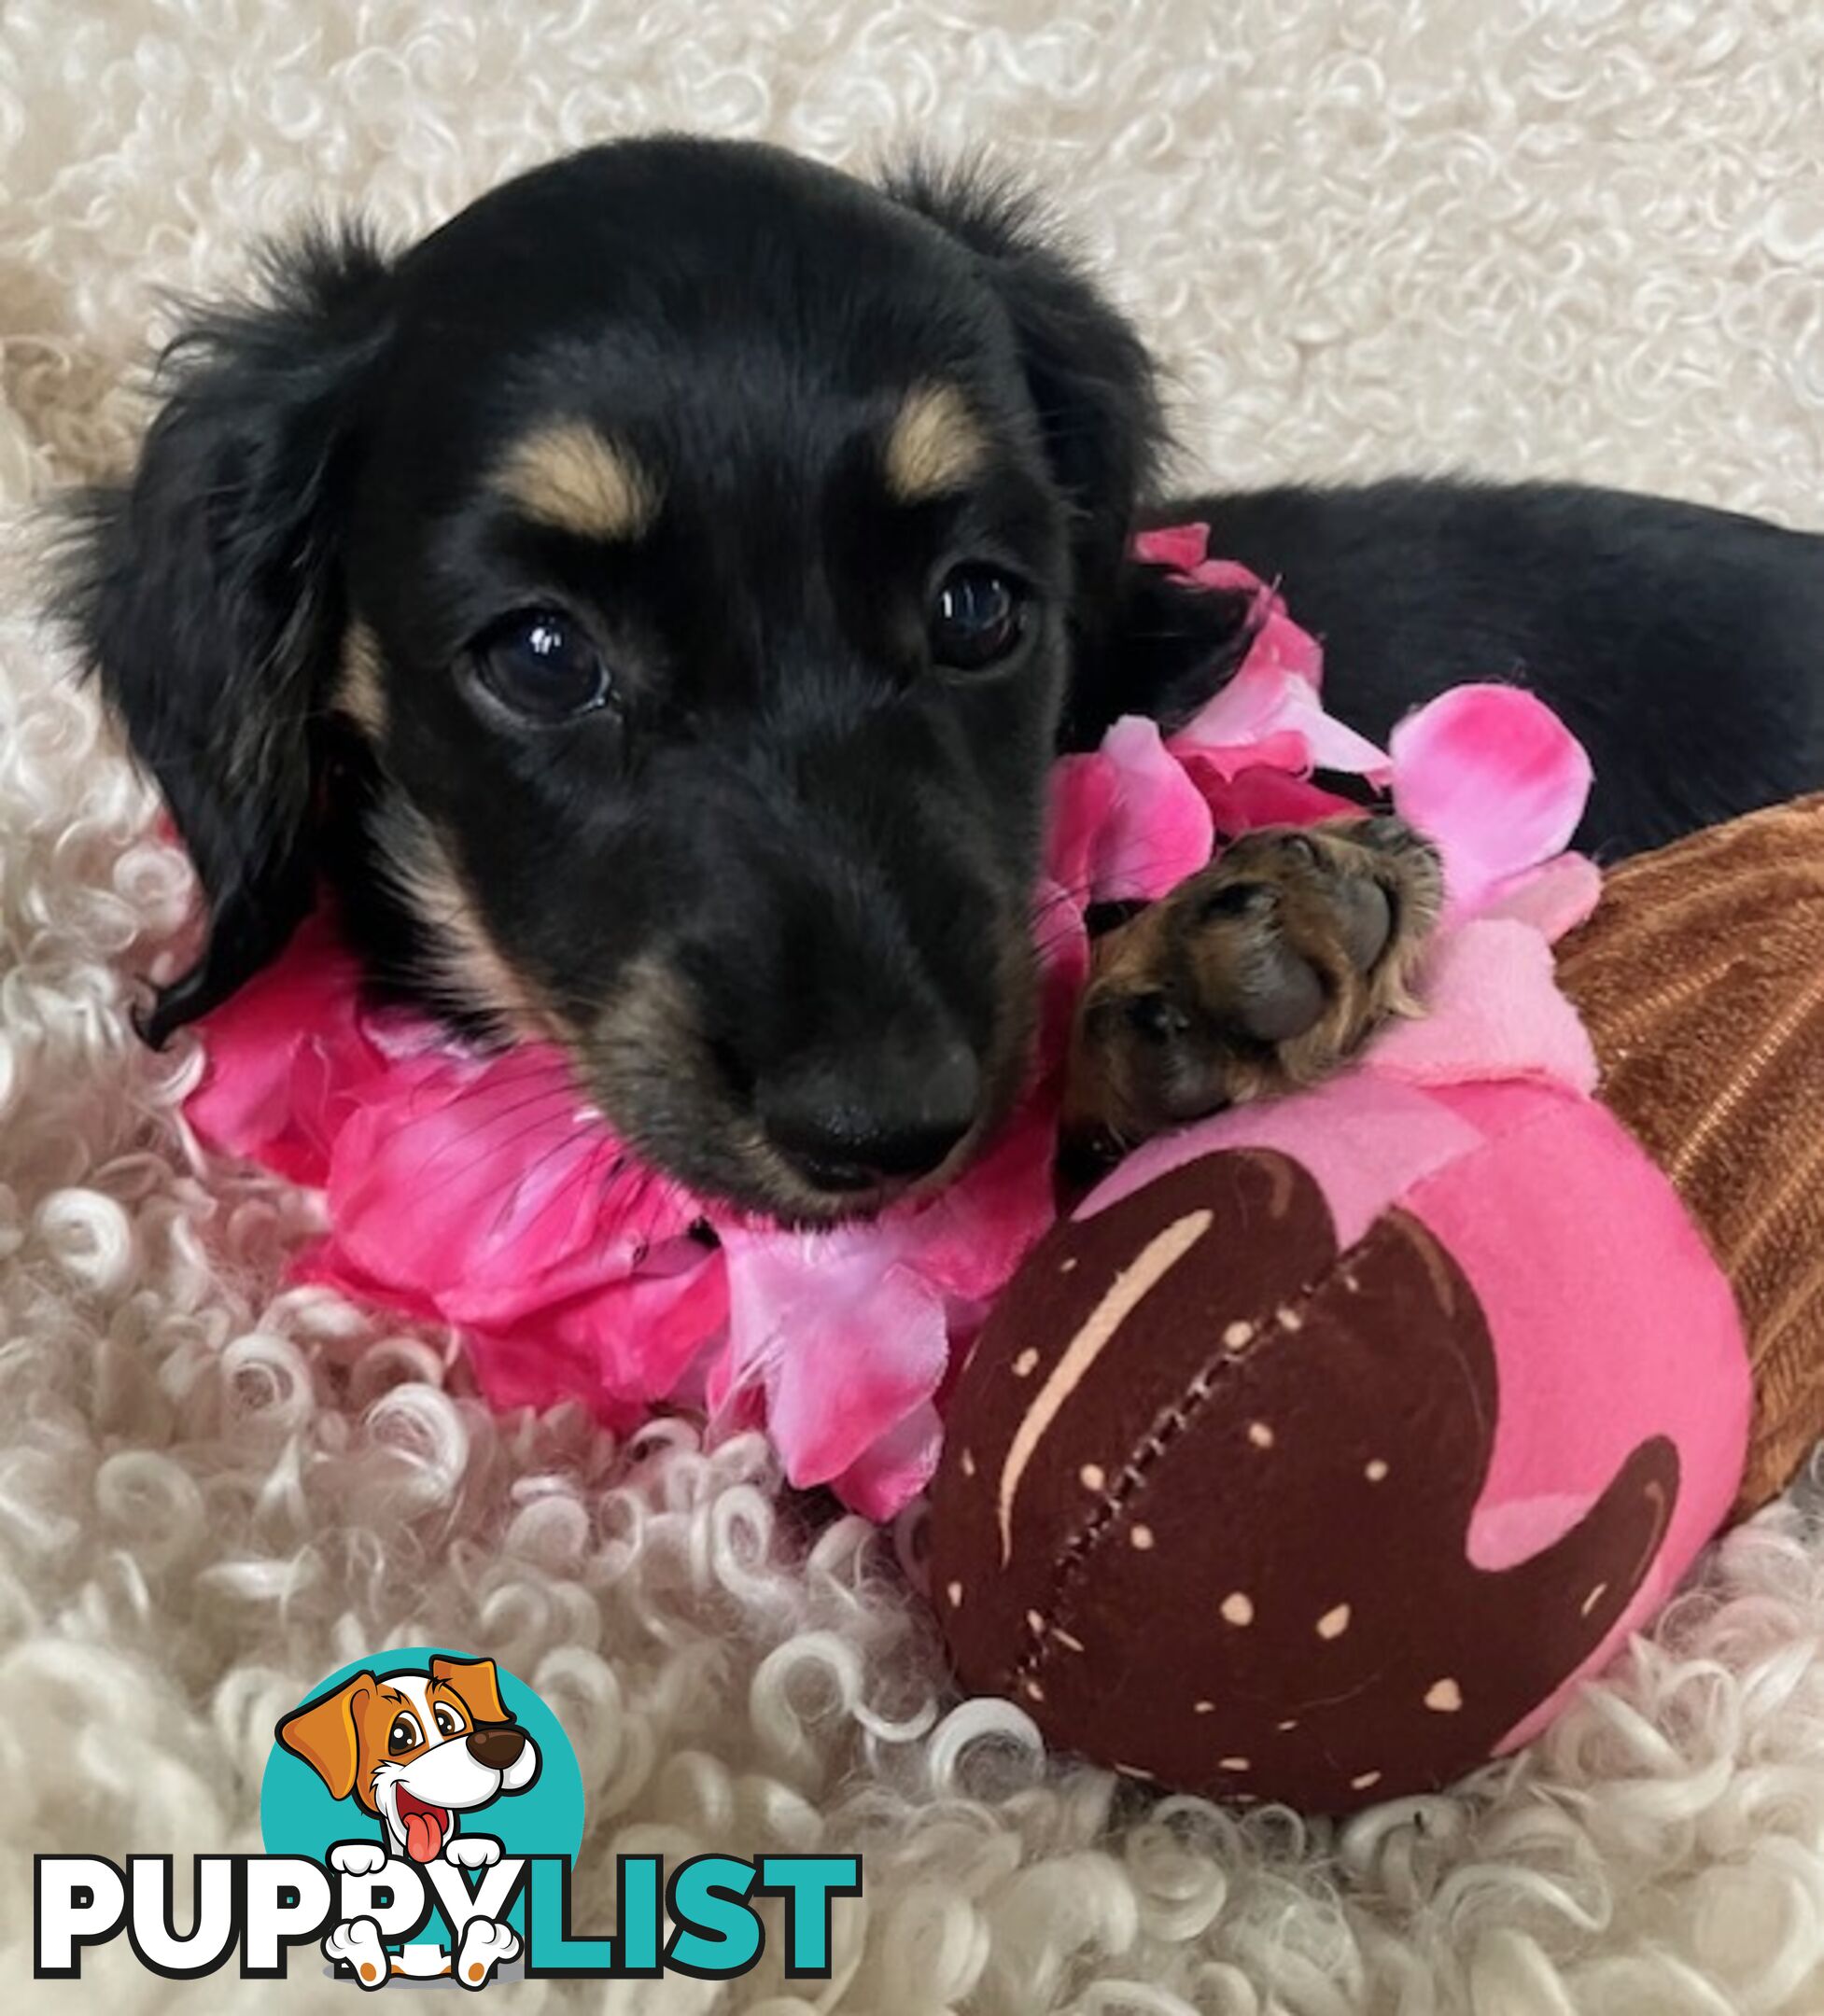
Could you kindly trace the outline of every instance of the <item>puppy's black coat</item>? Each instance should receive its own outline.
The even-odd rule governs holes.
[[[207,951],[150,1017],[155,1037],[206,1009],[274,955],[327,878],[376,977],[470,1022],[555,1037],[617,1126],[649,1156],[695,1185],[787,1216],[833,1216],[956,1167],[1007,1108],[1025,1067],[1031,998],[1030,902],[1052,751],[1089,743],[1120,712],[1185,715],[1232,668],[1247,640],[1239,599],[1191,593],[1128,557],[1139,525],[1206,515],[1216,548],[1283,581],[1298,617],[1326,639],[1331,705],[1377,735],[1415,701],[1464,677],[1517,677],[1544,692],[1591,747],[1599,780],[1583,842],[1615,854],[1824,780],[1819,543],[1738,517],[1598,492],[1410,483],[1168,503],[1158,496],[1159,408],[1144,349],[1015,196],[978,179],[916,174],[880,192],[772,149],[666,138],[593,149],[507,184],[395,260],[358,235],[318,237],[280,257],[260,304],[202,318],[174,354],[172,388],[131,481],[87,498],[69,605],[91,661],[195,855],[214,917]]]
[[[1824,540],[1752,518],[1666,500],[1566,485],[1500,486],[1395,480],[1351,490],[1284,490],[1204,500],[1215,550],[1284,581],[1295,616],[1325,641],[1327,699],[1352,724],[1379,741],[1412,706],[1462,680],[1496,679],[1522,683],[1544,696],[1588,747],[1596,780],[1578,844],[1610,860],[1824,783]]]

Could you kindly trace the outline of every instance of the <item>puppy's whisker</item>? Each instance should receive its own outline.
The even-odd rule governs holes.
[[[605,1141],[593,1144],[538,1207],[538,1215],[543,1219],[563,1211],[578,1195],[588,1188],[597,1163],[605,1157],[611,1158],[616,1152]],[[554,1144],[521,1171],[521,1182],[529,1183],[563,1155],[566,1144]],[[489,1230],[497,1234],[504,1228],[514,1200],[512,1188],[504,1192]]]
[[[504,1078],[509,1089],[521,1095],[491,1117],[491,1121],[512,1116],[543,1100],[562,1096],[567,1090],[566,1082],[540,1060],[527,1059],[540,1068],[526,1070]],[[441,1107],[446,1096],[444,1088],[435,1083],[414,1088],[408,1105],[414,1113]],[[503,1074],[516,1071],[511,1060],[504,1068]]]
[[[453,1152],[460,1151],[470,1158],[480,1153],[499,1154],[536,1135],[547,1123],[545,1115],[539,1113],[503,1136],[496,1121],[501,1117],[510,1118],[545,1101],[542,1092],[512,1107],[474,1135],[445,1141],[428,1155],[413,1178],[414,1188],[425,1183],[437,1164]],[[468,1171],[462,1166],[416,1192],[422,1198],[435,1197]],[[574,1137],[568,1137],[563,1145],[569,1145]]]

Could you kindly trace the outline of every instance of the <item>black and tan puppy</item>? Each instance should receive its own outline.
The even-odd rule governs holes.
[[[1161,434],[1152,368],[1131,329],[1005,193],[978,180],[914,177],[883,190],[761,147],[654,138],[590,150],[507,184],[397,258],[354,235],[319,237],[277,258],[262,301],[200,319],[172,358],[169,395],[131,480],[89,499],[71,602],[87,652],[194,853],[213,913],[207,952],[149,1017],[155,1038],[206,1009],[274,955],[326,879],[376,977],[483,1028],[554,1035],[612,1120],[647,1156],[704,1190],[807,1220],[870,1208],[908,1183],[944,1180],[1007,1108],[1024,1067],[1031,995],[1029,909],[1051,755],[1126,711],[1182,714],[1219,682],[1244,642],[1240,604],[1186,593],[1127,557],[1137,525],[1198,514],[1214,521],[1214,546],[1284,581],[1298,617],[1326,637],[1332,706],[1368,733],[1459,677],[1515,674],[1537,685],[1592,747],[1600,784],[1586,841],[1620,850],[1824,780],[1817,660],[1824,585],[1816,542],[1735,517],[1592,493],[1414,485],[1171,503],[1157,489]],[[1270,952],[1271,915],[1240,919]]]

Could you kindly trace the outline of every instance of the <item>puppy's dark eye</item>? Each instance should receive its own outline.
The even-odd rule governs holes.
[[[423,1742],[423,1734],[415,1716],[402,1710],[394,1719],[388,1733],[388,1751],[395,1754],[416,1747]]]
[[[952,569],[937,589],[929,618],[929,644],[933,661],[942,667],[967,672],[985,670],[1009,656],[1022,638],[1028,601],[1023,588],[997,569],[980,565],[964,565]]]
[[[535,610],[515,614],[492,626],[470,647],[470,657],[476,679],[501,706],[528,721],[542,724],[555,723],[598,708],[612,696],[611,678],[599,651],[581,626],[566,616],[551,611]]]

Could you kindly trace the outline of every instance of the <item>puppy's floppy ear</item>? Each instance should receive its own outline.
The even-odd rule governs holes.
[[[283,1717],[275,1728],[275,1740],[314,1770],[335,1799],[346,1799],[355,1788],[358,1767],[359,1744],[355,1716],[358,1708],[377,1686],[373,1673],[363,1671],[331,1692]]]
[[[460,1659],[439,1656],[429,1661],[432,1677],[446,1683],[456,1691],[476,1723],[502,1723],[513,1719],[504,1704],[499,1690],[497,1665],[491,1659]]]
[[[1070,253],[1031,193],[977,162],[947,169],[919,161],[887,178],[888,194],[933,221],[975,252],[1011,320],[1054,475],[1074,510],[1074,673],[1060,735],[1064,747],[1090,748],[1122,713],[1143,713],[1166,721],[1187,716],[1226,680],[1246,651],[1249,604],[1245,596],[1194,588],[1129,556],[1130,540],[1156,485],[1167,441],[1155,367],[1143,341]]]
[[[1162,567],[1129,559],[1125,565],[1102,631],[1080,643],[1059,739],[1061,748],[1077,750],[1096,748],[1108,728],[1124,715],[1142,714],[1170,731],[1183,725],[1228,681],[1244,659],[1257,628],[1251,596],[1243,592],[1199,585]]]
[[[208,945],[197,966],[161,994],[144,1029],[154,1043],[223,998],[280,949],[312,898],[308,845],[317,721],[343,622],[335,546],[337,506],[363,380],[384,340],[386,264],[370,241],[356,231],[312,234],[269,257],[262,299],[198,316],[168,350],[162,366],[172,386],[128,482],[90,492],[77,502],[63,609],[138,757],[159,782],[201,876],[212,917]]]

